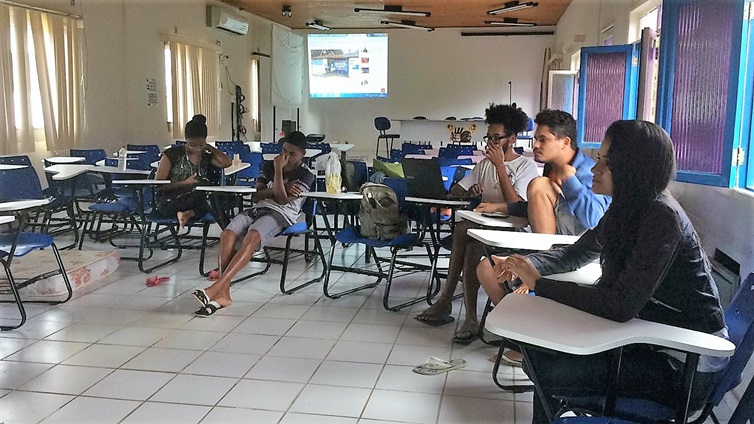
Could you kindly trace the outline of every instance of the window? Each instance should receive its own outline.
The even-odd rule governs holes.
[[[612,122],[622,119],[634,119],[636,115],[636,104],[638,80],[638,63],[639,45],[619,45],[617,46],[585,47],[581,52],[580,70],[578,86],[578,142],[581,147],[598,148],[607,129]]]
[[[660,75],[658,93],[657,122],[669,132],[674,142],[678,167],[678,180],[727,187],[735,186],[740,163],[734,160],[734,150],[740,146],[741,135],[740,127],[743,98],[740,76],[741,66],[744,1],[736,0],[665,0],[662,12],[663,37],[660,47]]]
[[[251,64],[251,94],[250,98],[251,102],[250,106],[251,112],[252,132],[257,133],[261,132],[259,96],[260,90],[259,83],[260,85],[259,74],[260,63],[258,59],[252,59]]]
[[[0,145],[0,153],[11,154],[35,151],[35,141],[46,143],[46,150],[56,150],[74,147],[79,144],[84,124],[84,90],[85,84],[83,54],[83,24],[79,18],[33,9],[0,5],[0,31],[4,32],[0,40],[0,91],[6,102],[0,115],[0,139],[6,140]]]
[[[168,40],[165,44],[166,99],[168,122],[168,128],[174,138],[183,139],[183,132],[185,124],[196,114],[204,114],[207,118],[208,135],[217,135],[220,125],[219,52],[215,49],[196,46],[173,40]]]

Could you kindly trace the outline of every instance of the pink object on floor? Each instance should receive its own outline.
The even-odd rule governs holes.
[[[170,280],[170,277],[163,277],[153,276],[146,279],[146,286],[151,287],[159,285]]]

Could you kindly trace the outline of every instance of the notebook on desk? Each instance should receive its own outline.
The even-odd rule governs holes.
[[[403,159],[402,164],[407,187],[407,196],[434,199],[448,199],[439,163],[435,157],[431,159]]]

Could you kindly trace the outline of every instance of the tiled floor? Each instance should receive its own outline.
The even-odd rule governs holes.
[[[496,351],[478,341],[468,346],[453,345],[450,341],[456,323],[435,329],[411,319],[425,304],[395,313],[382,309],[382,286],[332,301],[321,295],[321,285],[314,285],[290,296],[278,293],[279,266],[273,265],[268,274],[233,286],[234,305],[208,318],[193,317],[197,304],[190,292],[208,285],[197,273],[197,253],[188,253],[176,264],[156,272],[173,278],[158,287],[145,287],[146,275],[139,272],[134,262],[123,261],[118,271],[96,285],[100,287],[59,306],[26,305],[31,318],[22,329],[0,333],[0,423],[281,423],[334,424],[396,422],[421,423],[529,423],[531,419],[531,395],[501,392],[492,382],[490,356]],[[466,359],[468,367],[435,376],[420,376],[410,370],[430,357]],[[421,293],[426,274],[404,278],[396,287],[396,300]],[[312,277],[302,261],[289,266],[289,277],[301,281]],[[363,252],[352,246],[336,259],[348,265],[357,260]],[[10,321],[16,316],[15,305],[0,307],[0,321]],[[502,367],[506,378],[524,378],[522,370]],[[362,277],[350,275],[338,284],[358,284]],[[725,406],[718,414],[725,420],[731,413]]]

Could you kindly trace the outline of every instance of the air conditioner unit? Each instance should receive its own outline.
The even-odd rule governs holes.
[[[249,23],[242,17],[235,15],[220,7],[208,6],[207,9],[207,26],[219,29],[237,35],[244,35],[248,33],[249,27]]]

